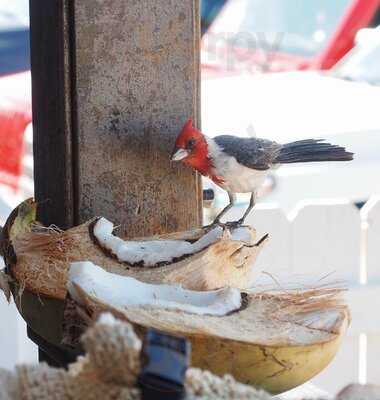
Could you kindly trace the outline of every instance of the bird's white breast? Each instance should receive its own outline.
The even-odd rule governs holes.
[[[218,185],[226,190],[233,193],[242,193],[255,192],[262,184],[268,172],[267,170],[257,170],[246,167],[238,162],[235,157],[230,156],[222,151],[224,150],[214,142],[212,139],[208,138],[207,141],[210,154],[214,164],[215,175],[222,179],[223,183]]]

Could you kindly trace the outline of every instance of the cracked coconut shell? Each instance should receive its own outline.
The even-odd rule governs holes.
[[[36,294],[63,300],[67,292],[66,287],[68,270],[71,262],[88,260],[111,272],[126,276],[131,276],[144,282],[155,283],[179,283],[186,288],[196,290],[210,290],[226,286],[245,288],[251,286],[253,277],[252,266],[267,237],[255,242],[255,231],[248,227],[239,228],[234,231],[225,230],[219,227],[213,232],[201,229],[180,233],[170,234],[136,240],[124,241],[109,233],[104,242],[96,234],[97,227],[106,221],[113,230],[113,225],[103,218],[98,218],[63,232],[55,227],[44,227],[36,221],[36,204],[29,199],[19,205],[11,214],[4,227],[2,247],[8,272],[21,288]],[[144,257],[152,259],[150,248],[162,242],[172,244],[166,252],[168,257],[143,267]],[[107,246],[108,240],[124,242],[124,254],[126,261],[119,259]],[[133,258],[127,256],[136,249],[137,245],[148,247],[148,255],[144,254],[134,263],[127,261]],[[184,247],[184,255],[178,252],[178,246]],[[159,255],[162,250],[160,246],[154,254]],[[141,250],[137,249],[137,256],[141,256]]]
[[[337,351],[349,321],[349,314],[347,308],[340,300],[340,289],[326,286],[322,287],[287,291],[283,293],[275,292],[241,292],[241,301],[222,316],[211,315],[212,310],[203,309],[202,312],[189,312],[183,307],[175,306],[170,309],[164,306],[165,297],[160,295],[159,284],[156,291],[157,302],[150,304],[135,297],[131,303],[129,284],[115,275],[102,271],[95,266],[87,263],[77,263],[71,267],[69,278],[69,290],[71,297],[94,319],[100,312],[108,311],[136,326],[136,331],[142,333],[150,327],[173,334],[187,337],[192,343],[192,366],[208,370],[220,376],[230,374],[240,382],[262,388],[273,393],[282,392],[304,383],[323,369],[332,359]]]

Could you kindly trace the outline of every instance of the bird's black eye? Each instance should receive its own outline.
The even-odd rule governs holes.
[[[195,144],[195,139],[191,139],[189,140],[188,140],[186,148],[189,150],[192,150]]]

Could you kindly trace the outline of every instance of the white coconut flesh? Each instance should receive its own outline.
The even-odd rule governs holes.
[[[147,267],[155,266],[161,263],[170,263],[182,257],[200,252],[222,238],[223,234],[223,230],[219,225],[208,232],[199,239],[193,243],[183,240],[161,240],[139,241],[127,241],[113,235],[114,224],[103,217],[94,224],[93,233],[96,239],[101,246],[109,251],[121,262],[125,262],[132,265],[141,265]],[[250,245],[252,239],[249,229],[242,227],[232,231],[230,239],[242,241]]]
[[[79,262],[71,263],[69,273],[67,288],[70,294],[76,301],[80,302],[80,297],[77,292],[78,288],[95,298],[102,299],[105,303],[118,308],[125,308],[129,306],[149,306],[158,307],[164,309],[179,310],[188,313],[202,315],[223,316],[241,308],[242,304],[242,298],[239,289],[227,288],[210,291],[193,291],[184,289],[180,286],[176,285],[158,284],[157,285],[144,283],[133,278],[118,275],[107,272],[103,269],[89,261],[84,262]]]

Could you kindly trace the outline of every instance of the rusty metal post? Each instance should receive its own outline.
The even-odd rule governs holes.
[[[124,0],[83,1],[63,0],[31,0],[31,27],[36,199],[41,202],[40,214],[45,223],[53,223],[67,227],[97,215],[102,215],[123,226],[123,231],[129,236],[142,235],[187,229],[201,224],[201,191],[199,179],[191,170],[169,163],[169,154],[175,137],[184,121],[191,115],[199,122],[199,0],[152,0],[146,1]]]
[[[199,57],[198,0],[152,0],[146,1],[124,0],[95,1],[76,2],[75,12],[77,148],[76,205],[76,222],[81,222],[96,215],[103,215],[118,223],[122,223],[127,236],[151,234],[187,229],[200,224],[201,199],[199,181],[194,173],[187,169],[170,165],[169,156],[174,139],[182,125],[190,115],[199,120]]]
[[[199,178],[190,169],[169,163],[169,155],[175,138],[181,126],[190,115],[199,122],[199,0],[30,0],[33,112],[35,172],[35,196],[39,204],[39,218],[42,222],[68,228],[96,215],[102,215],[122,226],[121,234],[142,236],[191,228],[201,224],[202,193]],[[35,332],[43,337],[44,332]]]

